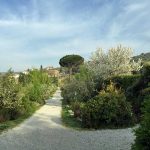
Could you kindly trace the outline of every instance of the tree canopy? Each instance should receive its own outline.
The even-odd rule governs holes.
[[[62,67],[73,68],[71,67],[76,67],[82,64],[83,64],[84,60],[84,58],[79,55],[73,55],[75,54],[71,55],[67,55],[63,57],[60,59],[59,63]]]
[[[76,69],[81,65],[84,63],[84,58],[79,55],[75,55],[74,54],[70,55],[67,55],[61,58],[59,62],[59,63],[61,67],[65,67],[68,68],[69,72],[69,76],[70,75],[72,74],[72,70],[75,69]]]

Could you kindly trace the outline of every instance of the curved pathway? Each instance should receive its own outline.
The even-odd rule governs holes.
[[[60,92],[58,89],[57,91],[52,99],[48,100],[46,104],[31,117],[18,126],[13,129],[7,131],[0,135],[0,150],[130,150],[131,144],[134,140],[134,136],[131,128],[126,129],[108,130],[86,131],[78,131],[61,126],[61,103],[60,98],[61,100]]]

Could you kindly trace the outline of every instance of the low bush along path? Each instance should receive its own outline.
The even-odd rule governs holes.
[[[52,99],[48,100],[46,104],[40,109],[30,118],[18,126],[5,132],[0,135],[0,150],[129,150],[134,139],[134,136],[131,128],[126,129],[108,130],[86,131],[79,131],[67,128],[61,125],[61,101],[60,90],[57,90]]]

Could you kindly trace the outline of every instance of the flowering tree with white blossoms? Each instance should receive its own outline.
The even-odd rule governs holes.
[[[133,50],[130,48],[119,45],[120,46],[118,46],[114,48],[109,49],[107,53],[103,53],[105,52],[101,49],[99,49],[92,54],[91,59],[86,65],[88,69],[92,71],[96,76],[101,76],[99,77],[107,78],[116,75],[126,74],[130,74],[134,71],[139,71],[142,67],[141,63],[141,59],[139,59],[136,63],[133,59],[132,61],[132,56]]]

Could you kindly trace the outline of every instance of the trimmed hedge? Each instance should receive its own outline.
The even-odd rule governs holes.
[[[138,119],[141,114],[140,107],[141,109],[141,104],[142,104],[145,97],[146,96],[149,94],[150,94],[149,85],[150,87],[150,64],[145,64],[141,72],[141,76],[137,82],[136,82],[132,85],[126,90],[126,94],[127,100],[131,102],[133,107],[133,110],[137,117]]]
[[[135,143],[132,147],[133,150],[149,150],[150,148],[150,94],[148,97],[147,95],[147,99],[146,97],[144,103],[144,108],[142,110],[143,114],[143,118],[139,128],[135,130],[136,140],[135,138]]]
[[[115,76],[106,80],[106,81],[104,82],[108,84],[111,80],[116,86],[117,87],[123,89],[125,91],[126,91],[128,87],[129,87],[133,84],[138,80],[140,79],[141,75],[139,74],[135,75],[123,75]]]

